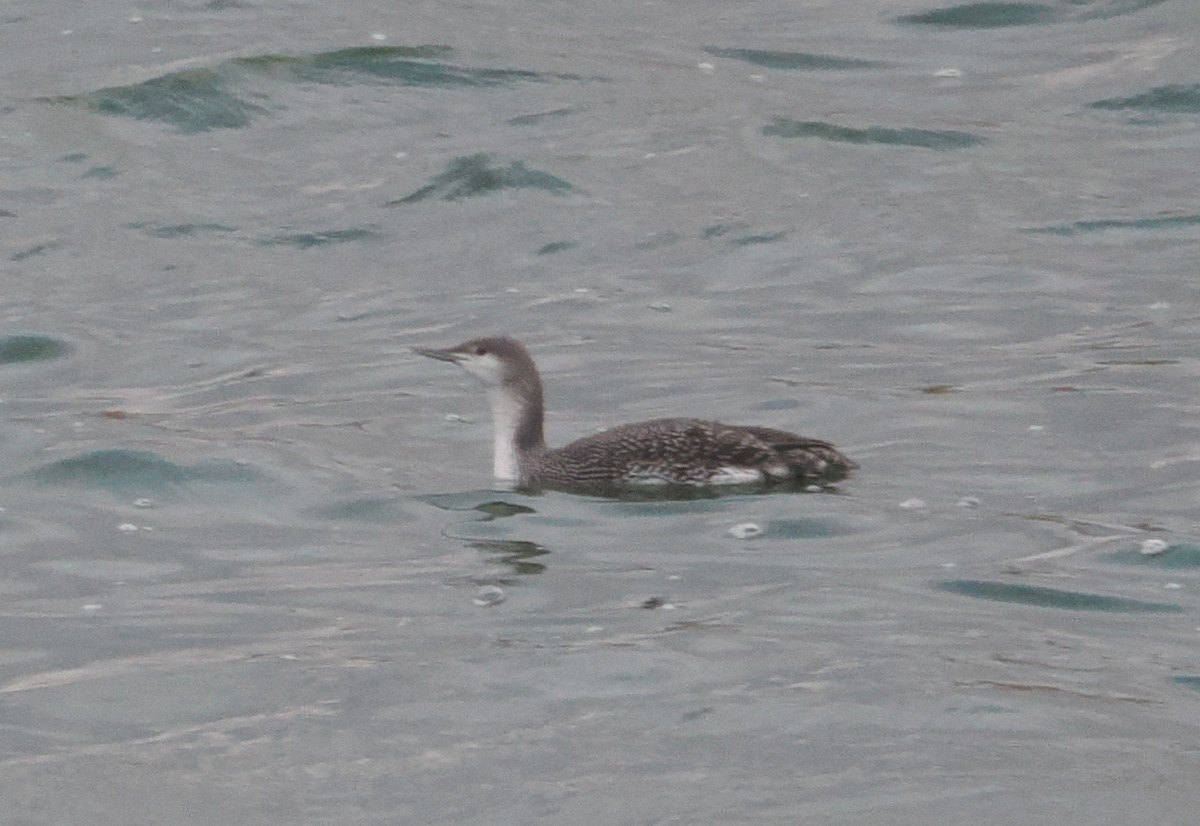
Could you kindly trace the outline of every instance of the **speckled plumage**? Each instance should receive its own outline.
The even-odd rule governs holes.
[[[770,428],[732,425],[690,418],[665,418],[618,426],[552,450],[545,445],[543,434],[543,391],[538,371],[530,355],[518,341],[504,336],[471,340],[445,350],[417,350],[423,355],[459,364],[482,380],[489,390],[495,429],[494,469],[496,476],[523,488],[590,491],[646,485],[708,486],[730,484],[818,486],[827,487],[847,477],[858,466],[829,443]]]

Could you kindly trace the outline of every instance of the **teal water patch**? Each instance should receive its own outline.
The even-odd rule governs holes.
[[[1108,556],[1108,560],[1123,564],[1168,569],[1193,569],[1200,568],[1200,546],[1184,543],[1169,545],[1154,553],[1145,553],[1138,549],[1125,549],[1117,551]]]
[[[536,513],[534,509],[530,507],[502,500],[495,500],[476,505],[473,509],[485,515],[489,521],[496,519]]]
[[[154,452],[123,449],[108,449],[94,451],[56,461],[30,472],[29,477],[42,484],[56,486],[79,487],[103,490],[122,495],[139,494],[160,494],[193,482],[218,485],[254,483],[262,479],[261,474],[250,465],[224,460],[212,460],[185,467],[165,459]]]
[[[550,550],[530,541],[520,540],[476,540],[469,543],[469,547],[491,554],[489,561],[497,562],[511,567],[514,573],[521,576],[536,575],[545,572],[547,566],[534,560],[549,554]]]
[[[180,466],[165,459],[152,452],[121,449],[110,449],[89,452],[81,455],[58,460],[34,471],[32,475],[39,483],[51,485],[90,487],[123,492],[134,490],[149,492],[184,484],[188,478],[186,471]]]
[[[315,512],[318,517],[334,521],[343,521],[376,524],[391,524],[401,520],[405,515],[395,500],[378,498],[360,498],[317,508]]]
[[[133,229],[156,238],[171,239],[190,237],[208,234],[226,234],[235,232],[236,228],[215,223],[204,222],[198,223],[187,222],[174,224],[163,224],[144,221],[125,224],[126,228]]]
[[[533,507],[521,504],[512,500],[529,499],[523,495],[514,493],[505,494],[506,499],[497,499],[498,493],[494,489],[442,494],[424,494],[413,497],[419,501],[442,510],[454,512],[477,511],[491,518],[501,515],[510,515],[509,510],[513,513],[536,513]]]
[[[300,249],[307,249],[327,245],[363,241],[373,241],[384,237],[379,231],[367,228],[351,228],[340,230],[331,230],[295,233],[282,233],[257,240],[259,246],[288,246]]]
[[[1103,99],[1089,104],[1090,108],[1104,110],[1134,110],[1146,112],[1200,114],[1200,83],[1191,85],[1168,85],[1154,88],[1147,92],[1127,97]]]
[[[507,124],[515,126],[529,126],[537,124],[547,119],[566,116],[574,113],[573,109],[569,107],[563,107],[542,112],[532,113],[512,117],[506,121]]]
[[[1184,610],[1178,604],[1151,602],[1036,586],[979,580],[949,580],[935,583],[939,590],[980,599],[1077,611],[1095,611],[1115,613],[1180,613]]]
[[[1150,230],[1173,229],[1200,225],[1200,215],[1178,215],[1131,219],[1107,219],[1078,221],[1071,224],[1024,229],[1025,233],[1064,236],[1104,232],[1111,230]]]
[[[61,162],[74,163],[80,163],[87,159],[88,156],[84,153],[78,152],[70,153],[59,159]]]
[[[781,231],[779,232],[761,233],[745,235],[734,239],[732,243],[738,246],[748,246],[775,242],[781,240],[786,237],[786,233]]]
[[[732,226],[725,224],[715,224],[704,228],[701,233],[701,239],[706,240],[713,238],[721,237],[727,234],[733,230]]]
[[[58,243],[47,243],[37,244],[19,251],[15,252],[9,256],[9,261],[18,262],[44,254],[56,248]]]
[[[424,45],[415,47],[393,46],[354,47],[306,56],[267,55],[234,60],[240,66],[265,72],[276,77],[313,83],[346,85],[366,80],[385,81],[401,85],[442,88],[499,86],[522,82],[537,82],[552,79],[578,79],[567,75],[547,75],[530,70],[478,68],[460,66],[445,62],[453,50],[445,45]]]
[[[889,65],[885,62],[798,52],[735,48],[726,48],[709,46],[703,48],[706,53],[718,57],[739,60],[766,68],[784,70],[842,70],[883,68]]]
[[[128,117],[165,123],[186,134],[199,133],[217,129],[246,127],[253,117],[266,112],[265,108],[249,101],[235,89],[242,76],[235,62],[227,62],[215,68],[201,68],[178,71],[135,84],[101,89],[84,95],[49,98],[45,102],[81,105],[99,114]]]
[[[1200,691],[1200,676],[1176,676],[1172,680],[1178,684],[1197,691]]]
[[[549,173],[527,168],[522,162],[515,161],[507,166],[491,165],[489,156],[483,153],[457,158],[450,162],[445,171],[433,178],[431,183],[400,199],[388,202],[385,206],[391,207],[418,202],[436,197],[449,202],[487,194],[506,189],[534,189],[560,194],[570,191],[572,187],[568,182]]]
[[[777,117],[772,123],[762,128],[762,134],[771,137],[816,139],[857,144],[875,144],[914,147],[944,151],[974,147],[985,143],[984,139],[970,133],[948,130],[927,130],[911,128],[898,129],[875,126],[864,128],[847,127],[820,121],[799,121]]]
[[[9,364],[52,360],[65,356],[71,349],[65,342],[49,336],[34,334],[17,334],[19,335],[0,336],[0,364]]]
[[[946,28],[994,28],[1055,23],[1063,17],[1059,11],[1047,5],[1032,3],[979,2],[953,6],[899,17],[897,21],[904,24],[924,25]]]
[[[1054,4],[1015,2],[980,2],[957,5],[899,17],[898,23],[962,29],[999,28],[1107,19],[1133,13],[1158,5],[1167,0],[1059,0]]]
[[[553,254],[569,250],[577,246],[577,243],[572,241],[562,241],[545,244],[537,250],[537,255],[546,255]]]
[[[136,84],[108,87],[87,94],[42,98],[42,102],[81,106],[101,114],[161,122],[187,134],[246,127],[257,117],[267,113],[268,95],[258,88],[264,82],[305,83],[344,85],[367,82],[438,88],[509,86],[515,83],[579,79],[571,75],[549,75],[528,70],[465,67],[446,62],[452,51],[448,46],[425,45],[412,47],[396,46],[355,47],[310,55],[265,55],[230,59],[214,66],[175,71]]]
[[[96,166],[90,168],[83,173],[82,177],[85,179],[94,179],[105,180],[115,178],[118,174],[114,166]]]

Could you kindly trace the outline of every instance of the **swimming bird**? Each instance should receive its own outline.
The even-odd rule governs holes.
[[[540,375],[532,357],[520,341],[504,336],[475,338],[445,349],[416,348],[418,354],[459,365],[485,385],[489,396],[494,428],[493,471],[497,480],[522,489],[554,489],[572,492],[613,492],[646,485],[692,486],[697,487],[733,485],[828,487],[850,475],[858,466],[830,443],[767,427],[731,425],[693,418],[662,418],[614,427],[556,449],[547,447],[543,438],[544,396]]]

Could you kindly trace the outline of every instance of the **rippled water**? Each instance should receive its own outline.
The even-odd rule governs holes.
[[[1200,184],[1200,19],[1188,2],[609,4],[137,2],[123,6],[18,0],[0,8],[0,280],[0,594],[0,794],[7,823],[709,823],[1192,822],[1200,764],[1200,520],[1197,516]],[[556,444],[618,422],[680,414],[783,427],[834,441],[863,466],[839,493],[627,501],[492,492],[486,401],[466,376],[410,352],[496,331],[522,337],[539,360],[549,391],[549,439]]]

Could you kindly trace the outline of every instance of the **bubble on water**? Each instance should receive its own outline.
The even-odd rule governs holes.
[[[1182,584],[1177,582],[1169,582],[1164,585],[1164,589],[1173,590],[1178,590],[1183,588]]]
[[[900,508],[908,510],[919,510],[924,509],[928,506],[924,499],[914,498],[907,499],[899,503]]]
[[[103,605],[98,603],[91,603],[80,606],[80,611],[90,612],[100,611],[103,607]]]
[[[728,530],[729,534],[738,539],[744,540],[754,538],[762,535],[765,531],[760,526],[752,522],[745,522],[733,526]]]
[[[702,73],[710,75],[714,73],[715,67],[712,63],[706,62],[701,62],[697,64],[697,69]]]
[[[505,601],[506,595],[503,589],[494,585],[481,586],[472,601],[475,605],[481,607],[489,607],[497,605]]]
[[[972,509],[979,507],[981,502],[977,497],[967,496],[959,499],[957,503],[958,506],[963,508]]]
[[[945,78],[957,78],[962,76],[962,70],[955,68],[943,68],[934,72],[934,77]]]
[[[1139,551],[1142,555],[1149,556],[1156,556],[1165,552],[1169,547],[1166,541],[1159,539],[1145,539],[1140,544]]]
[[[155,504],[151,498],[142,498],[134,499],[133,506],[139,508],[152,508]]]
[[[123,523],[119,525],[118,524],[117,529],[122,532],[136,532],[139,528],[135,525],[131,523]]]

